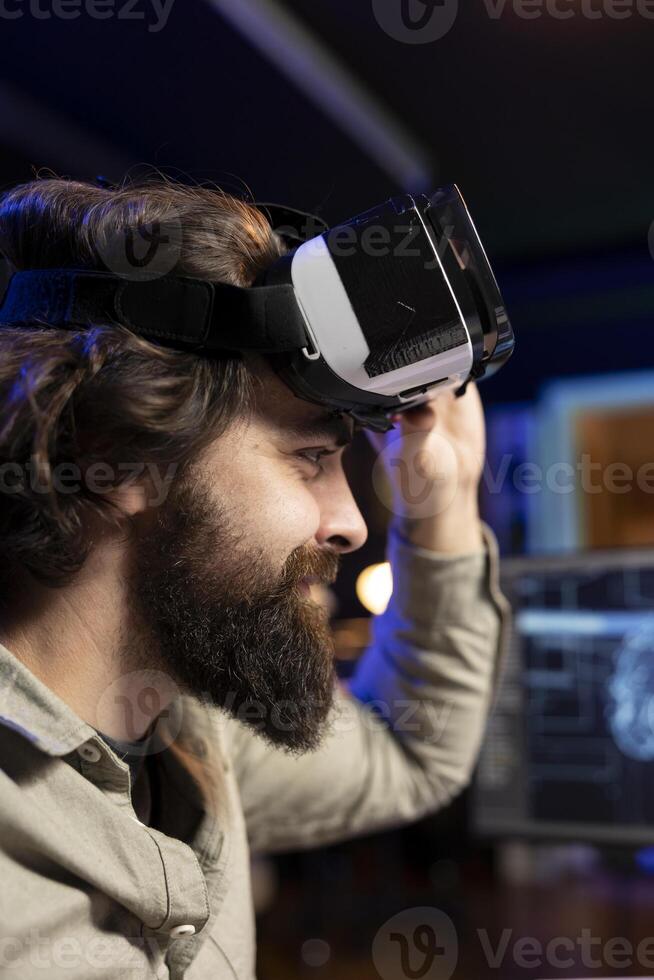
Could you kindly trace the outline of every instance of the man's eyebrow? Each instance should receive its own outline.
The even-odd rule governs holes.
[[[327,440],[332,441],[338,446],[345,446],[350,444],[357,428],[343,418],[329,414],[310,418],[298,418],[285,421],[282,426],[287,432],[296,437],[311,440],[323,441]]]

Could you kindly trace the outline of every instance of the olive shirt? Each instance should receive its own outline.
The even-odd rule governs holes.
[[[443,806],[468,783],[480,746],[508,633],[508,609],[497,583],[497,544],[491,531],[484,525],[485,549],[461,556],[442,555],[410,545],[392,528],[388,545],[395,590],[386,612],[373,621],[373,638],[348,686],[337,682],[328,732],[318,750],[298,756],[273,747],[248,726],[204,700],[183,694],[162,712],[133,788],[130,763],[0,644],[0,976],[25,980],[145,980],[162,977],[172,980],[253,980],[255,973],[255,926],[250,881],[250,854],[306,848],[413,821]],[[147,778],[153,808],[134,792],[142,778]]]

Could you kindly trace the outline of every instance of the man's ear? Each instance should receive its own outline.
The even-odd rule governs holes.
[[[98,491],[113,503],[114,507],[128,519],[155,510],[166,501],[180,469],[179,461],[158,464],[150,461],[143,466],[134,467],[133,471],[120,485],[109,487],[103,486]]]
[[[149,508],[152,497],[152,488],[144,481],[139,480],[132,483],[114,488],[111,493],[112,498],[114,502],[126,516],[132,517],[145,512]]]
[[[147,512],[153,512],[166,501],[179,470],[179,465],[176,461],[166,465],[147,464],[145,472],[136,479],[131,480],[112,491],[115,501],[125,515],[129,517],[134,517]]]

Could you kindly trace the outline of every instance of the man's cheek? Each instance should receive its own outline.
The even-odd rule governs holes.
[[[296,548],[314,539],[320,524],[320,509],[308,482],[290,467],[271,457],[254,458],[248,468],[234,484],[227,496],[231,498],[227,501],[250,541],[263,544],[271,558],[278,554],[285,558]]]
[[[271,536],[283,536],[288,552],[312,540],[316,537],[320,524],[320,509],[315,498],[304,486],[289,488],[275,498],[273,506],[268,509],[268,519]]]

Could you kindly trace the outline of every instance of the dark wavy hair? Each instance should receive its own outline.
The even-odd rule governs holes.
[[[176,480],[204,447],[252,406],[253,374],[240,354],[211,360],[157,346],[118,326],[54,329],[38,323],[28,327],[0,327],[0,470],[29,473],[30,477],[3,487],[0,493],[0,562],[5,570],[18,563],[40,581],[51,586],[64,585],[82,567],[90,549],[87,517],[115,522],[120,514],[111,494],[92,492],[83,480],[78,493],[64,492],[52,476],[59,463],[74,463],[82,472],[99,459],[114,471],[107,490],[129,481],[130,464],[177,465]],[[246,286],[286,249],[261,212],[243,200],[213,188],[185,185],[157,176],[111,189],[86,182],[47,177],[8,190],[0,200],[0,252],[14,270],[58,267],[111,270],[126,237],[158,224],[175,229],[174,252],[167,252],[165,272]]]

